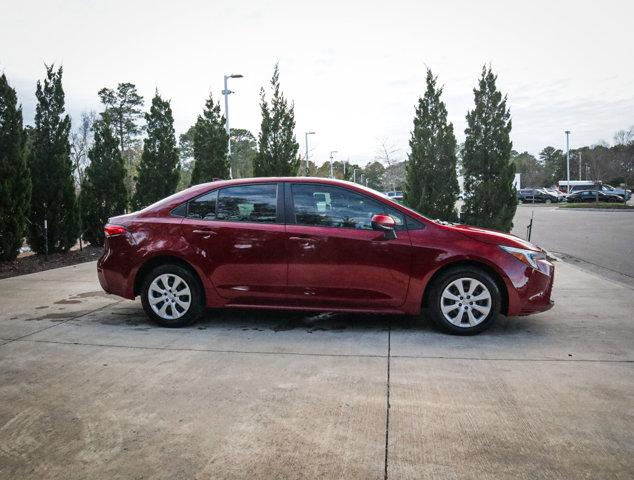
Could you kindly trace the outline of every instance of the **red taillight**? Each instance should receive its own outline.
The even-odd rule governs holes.
[[[118,225],[105,224],[104,231],[106,237],[111,237],[124,234],[126,233],[126,231],[125,227]]]

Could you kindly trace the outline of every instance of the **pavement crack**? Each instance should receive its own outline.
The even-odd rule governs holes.
[[[492,358],[439,356],[391,355],[391,332],[389,332],[390,342],[388,349],[388,355],[382,354],[346,354],[332,353],[267,351],[201,348],[188,348],[134,345],[126,345],[90,342],[67,341],[38,339],[30,339],[22,337],[18,339],[10,340],[10,342],[18,341],[49,344],[106,348],[116,348],[157,351],[192,352],[250,355],[270,355],[293,356],[350,358],[384,358],[397,359],[443,360],[474,361],[493,362],[497,361],[508,362],[524,362],[531,363],[535,362],[580,363],[604,363],[609,364],[634,363],[634,359],[590,359],[568,358],[555,359],[541,358],[514,358],[510,357]]]
[[[384,475],[384,480],[388,480],[388,466],[389,444],[389,437],[390,393],[390,377],[391,343],[391,318],[388,323],[388,333],[387,366],[386,397],[386,420],[385,443]]]

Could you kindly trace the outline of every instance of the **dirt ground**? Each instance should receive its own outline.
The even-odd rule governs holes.
[[[38,255],[31,253],[22,254],[12,261],[4,262],[0,262],[0,279],[29,274],[52,269],[97,260],[102,252],[103,248],[89,245],[84,247],[81,251],[77,245],[67,253],[56,253],[48,255],[48,260],[45,259],[44,255]]]

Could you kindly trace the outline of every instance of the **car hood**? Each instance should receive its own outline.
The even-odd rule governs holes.
[[[494,245],[501,245],[537,251],[541,251],[541,249],[533,244],[522,239],[514,235],[491,229],[458,224],[453,225],[443,225],[443,228],[448,229],[454,232],[459,233],[475,240]]]

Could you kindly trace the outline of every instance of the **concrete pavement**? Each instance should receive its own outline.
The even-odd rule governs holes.
[[[452,337],[437,332],[423,318],[246,311],[210,311],[200,323],[178,330],[157,328],[146,320],[139,303],[102,294],[91,263],[0,281],[0,478],[435,478],[631,478],[634,471],[634,338],[632,289],[559,262],[555,282],[555,309],[532,317],[502,319],[488,331],[475,337]]]

